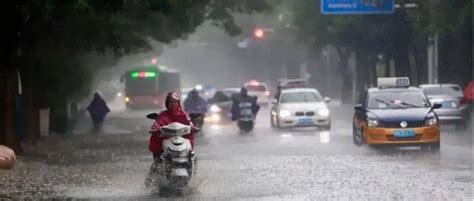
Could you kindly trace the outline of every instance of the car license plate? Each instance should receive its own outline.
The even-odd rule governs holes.
[[[451,101],[446,101],[442,103],[442,108],[444,108],[448,109],[453,108],[453,102]]]
[[[401,138],[406,138],[415,137],[416,133],[415,134],[415,130],[409,129],[411,130],[395,130],[393,134],[394,134],[394,137]]]
[[[310,118],[299,118],[298,120],[298,124],[301,125],[312,125],[313,123],[312,119]]]

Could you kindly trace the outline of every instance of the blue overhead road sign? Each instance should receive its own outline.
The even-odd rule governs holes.
[[[389,14],[393,13],[394,9],[394,0],[321,0],[321,10],[322,14]]]

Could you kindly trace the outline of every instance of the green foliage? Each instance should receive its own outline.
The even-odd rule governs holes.
[[[320,1],[299,0],[292,1],[292,10],[295,15],[294,22],[297,27],[301,39],[308,43],[320,47],[329,44],[341,47],[349,47],[355,49],[367,49],[376,54],[382,53],[393,54],[400,51],[406,51],[406,48],[414,48],[425,51],[428,44],[428,37],[437,32],[442,36],[462,34],[467,27],[472,25],[472,2],[468,0],[451,1],[435,0],[431,1],[419,0],[412,1],[419,7],[410,9],[401,8],[395,10],[394,14],[386,15],[322,15],[320,11]],[[472,45],[471,37],[463,36],[460,40],[464,41],[464,44]]]
[[[110,0],[36,0],[34,1],[25,1],[21,10],[22,22],[19,41],[23,59],[32,60],[39,68],[37,78],[40,84],[36,87],[42,91],[42,100],[48,104],[52,105],[85,93],[90,87],[91,79],[103,65],[99,65],[100,61],[91,65],[90,62],[84,61],[82,55],[93,51],[99,54],[111,53],[118,57],[125,54],[141,52],[151,49],[149,38],[160,42],[169,43],[177,39],[185,38],[190,34],[194,32],[196,28],[207,20],[224,29],[231,35],[236,35],[240,33],[240,29],[234,23],[233,12],[246,13],[260,12],[270,8],[268,3],[264,0],[244,0],[240,1],[228,0],[142,0],[136,1]],[[31,69],[28,65],[20,68]]]
[[[468,18],[464,17],[471,14],[472,3],[468,0],[452,1],[443,1],[439,0],[431,1],[418,0],[414,1],[418,6],[418,8],[408,9],[396,9],[394,14],[386,15],[322,15],[320,11],[320,1],[295,0],[292,9],[295,14],[295,23],[303,39],[313,42],[319,46],[328,44],[348,46],[366,46],[371,43],[375,44],[380,42],[389,43],[398,43],[402,40],[407,43],[414,42],[412,38],[419,39],[421,35],[426,39],[428,34],[438,31],[442,33],[456,33]]]

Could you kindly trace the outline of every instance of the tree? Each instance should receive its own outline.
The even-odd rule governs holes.
[[[472,17],[471,13],[472,5],[471,1],[466,0],[460,1],[427,1],[417,0],[413,2],[419,7],[411,9],[403,8],[396,9],[394,13],[389,15],[321,15],[320,10],[320,1],[297,0],[293,2],[292,10],[295,15],[295,24],[298,28],[302,40],[317,48],[330,44],[336,47],[340,56],[339,67],[344,79],[342,94],[347,94],[351,82],[347,82],[349,77],[347,73],[347,56],[352,52],[356,53],[357,88],[359,92],[365,90],[365,86],[375,84],[375,65],[378,61],[378,55],[384,55],[386,67],[390,60],[394,60],[396,76],[408,76],[417,83],[426,82],[427,57],[426,52],[429,44],[428,37],[436,32],[440,33],[441,48],[440,53],[440,68],[441,80],[445,82],[457,82],[456,77],[463,77],[462,83],[465,83],[472,73],[472,49],[472,29]],[[402,5],[409,1],[396,1]],[[414,63],[409,62],[412,58],[416,59]],[[461,56],[462,60],[455,58]]]
[[[157,0],[135,1],[113,0],[96,1],[90,0],[25,0],[21,1],[7,1],[2,8],[7,17],[3,18],[6,30],[1,32],[2,44],[0,55],[1,83],[0,88],[2,95],[0,111],[2,123],[0,135],[5,134],[1,139],[5,139],[4,143],[12,147],[16,150],[20,150],[19,141],[15,132],[14,121],[16,113],[14,105],[17,100],[15,96],[15,84],[18,70],[23,76],[26,90],[27,118],[31,124],[26,127],[31,131],[29,137],[36,136],[38,131],[35,127],[39,106],[52,107],[54,115],[62,116],[65,112],[65,103],[75,97],[88,92],[92,76],[100,70],[93,66],[89,66],[82,59],[82,55],[92,51],[102,54],[109,53],[119,57],[125,54],[132,54],[150,49],[149,43],[150,39],[166,43],[185,37],[193,31],[206,20],[210,20],[217,26],[224,28],[229,34],[234,35],[239,34],[239,28],[234,24],[232,13],[237,12],[246,13],[259,12],[270,8],[265,0],[248,0],[242,1],[220,0]]]

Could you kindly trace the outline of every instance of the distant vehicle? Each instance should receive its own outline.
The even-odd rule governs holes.
[[[208,114],[206,116],[206,122],[209,122],[213,124],[229,123],[232,122],[231,119],[231,115],[232,101],[234,96],[240,93],[240,88],[227,88],[225,89],[217,90],[212,99],[210,99],[210,106],[208,110]]]
[[[248,91],[248,95],[257,97],[257,103],[260,105],[268,105],[270,102],[270,93],[268,85],[266,83],[257,81],[256,80],[252,80],[250,81],[245,83],[244,86]]]
[[[456,125],[456,128],[466,128],[468,116],[469,109],[467,103],[463,102],[464,96],[462,88],[456,84],[426,84],[420,86],[423,90],[431,104],[440,103],[442,107],[435,110],[441,122],[441,123],[454,124]]]
[[[211,99],[216,91],[216,88],[210,85],[206,84],[198,84],[193,88],[197,90],[198,90],[200,96],[207,101]]]
[[[280,95],[281,90],[285,89],[296,88],[306,88],[307,86],[307,84],[305,80],[303,79],[281,79],[279,80],[278,81],[277,92],[275,95],[275,99],[278,99]]]
[[[293,127],[318,127],[327,130],[331,129],[331,121],[330,112],[326,104],[331,100],[327,97],[323,98],[318,90],[310,88],[295,88],[293,89],[286,89],[282,90],[280,96],[274,101],[274,105],[271,110],[271,119],[270,119],[272,127],[282,128]]]
[[[377,88],[371,88],[363,96],[362,103],[355,106],[355,112],[353,118],[353,141],[355,145],[360,146],[365,143],[371,147],[378,145],[397,145],[399,146],[412,145],[420,146],[424,149],[430,148],[435,151],[440,150],[440,128],[438,116],[433,110],[441,107],[440,104],[431,104],[426,96],[420,88],[410,86],[408,77],[401,77],[399,78],[378,78]]]
[[[279,80],[278,81],[278,87],[282,88],[280,89],[297,88],[302,88],[307,87],[307,84],[305,80],[303,79],[281,79]]]
[[[164,108],[165,98],[169,91],[174,91],[180,95],[180,74],[178,71],[159,65],[148,66],[138,67],[132,70],[127,71],[122,77],[121,81],[125,83],[125,89],[124,87],[125,96],[124,98],[127,108],[131,109],[148,108]]]

